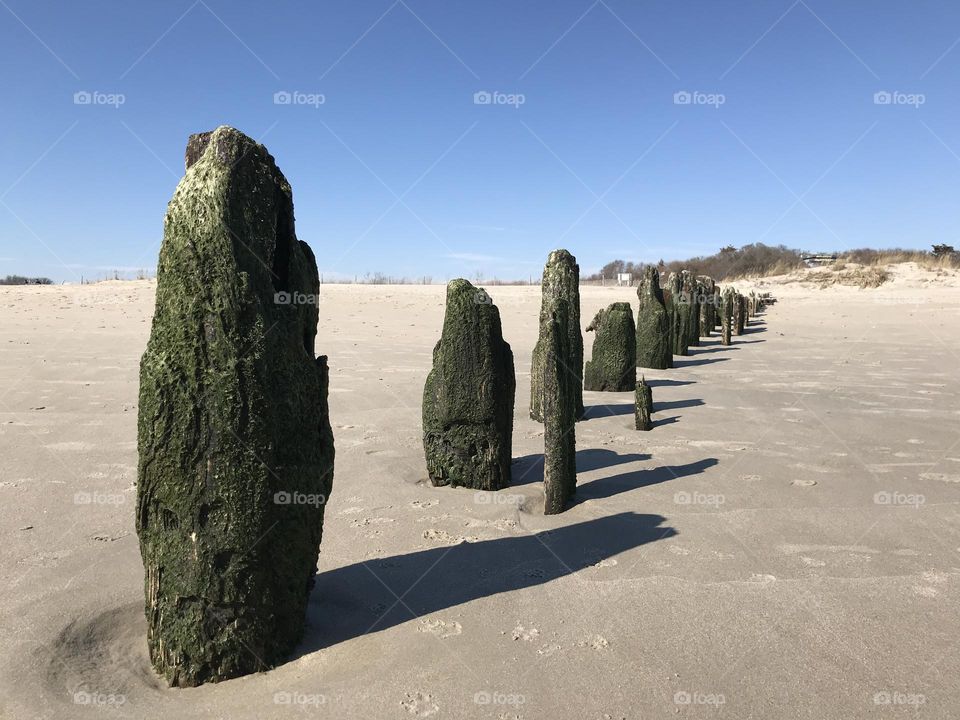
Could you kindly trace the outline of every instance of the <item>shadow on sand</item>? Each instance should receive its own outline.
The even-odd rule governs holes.
[[[417,618],[498,594],[540,585],[587,568],[603,560],[648,543],[676,535],[676,529],[662,526],[666,519],[662,516],[627,512],[587,521],[534,534],[440,547],[357,563],[318,574],[308,610],[308,628],[304,640],[293,655],[293,660],[323,648],[372,632],[380,631]]]
[[[583,420],[588,420],[609,417],[628,415],[635,413],[635,406],[632,401],[628,404],[613,405],[611,404],[602,404],[592,405],[585,408]]]
[[[680,357],[674,359],[674,368],[683,368],[707,365],[710,364],[726,361],[730,359],[726,357],[714,358],[693,359],[687,360]]]
[[[643,454],[631,453],[622,455],[612,450],[600,449],[585,449],[576,452],[577,472],[582,473],[627,463],[652,459],[649,454]],[[543,482],[544,457],[542,453],[517,458],[513,461],[512,474],[512,487]]]
[[[673,410],[699,406],[704,406],[705,402],[701,399],[694,399],[660,402],[654,401],[654,413],[662,412],[666,410]]]
[[[587,501],[611,497],[620,493],[702,473],[720,462],[715,458],[705,458],[705,459],[682,465],[665,466],[628,472],[578,485],[576,493],[571,502],[571,506]]]
[[[646,380],[647,384],[652,388],[663,387],[672,387],[696,384],[696,381],[690,380],[674,380],[661,379],[657,380]],[[642,369],[638,369],[639,373]]]

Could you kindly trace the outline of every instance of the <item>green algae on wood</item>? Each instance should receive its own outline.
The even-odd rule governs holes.
[[[666,369],[672,366],[672,357],[670,323],[669,316],[659,281],[659,273],[655,267],[649,266],[645,270],[637,290],[639,301],[639,307],[636,324],[637,336],[636,345],[638,366],[655,369]]]
[[[172,686],[196,686],[268,669],[284,661],[302,639],[308,598],[316,571],[325,505],[333,483],[334,447],[328,409],[328,371],[326,357],[315,358],[319,288],[317,265],[309,247],[296,239],[291,188],[266,149],[235,129],[222,127],[190,137],[186,154],[186,172],[168,206],[157,272],[156,307],[147,348],[140,365],[136,526],[144,567],[148,649],[153,666]]]
[[[503,338],[499,312],[486,293],[462,278],[448,283],[443,331],[433,353],[433,368],[426,381],[422,405],[423,440],[429,477],[434,486],[451,485],[483,490],[496,490],[509,486],[511,475],[512,435],[516,385],[513,352]]]
[[[653,409],[652,389],[648,383],[646,383],[645,378],[641,377],[640,381],[637,382],[635,390],[635,426],[638,431],[649,431],[652,427],[651,416]]]
[[[682,290],[682,295],[687,305],[685,309],[687,316],[686,320],[687,334],[687,347],[699,347],[700,331],[699,323],[700,307],[697,280],[690,271],[685,270],[681,272]]]
[[[735,298],[735,291],[732,287],[728,287],[723,290],[720,309],[721,329],[721,344],[728,347],[732,341],[732,329]]]
[[[568,303],[561,299],[556,302],[550,316],[542,320],[540,327],[540,342],[543,352],[539,382],[543,389],[544,437],[544,474],[545,514],[556,514],[563,511],[569,498],[576,492],[576,401],[564,361],[569,355],[569,336],[566,330],[569,310]]]
[[[566,355],[561,359],[573,394],[577,420],[584,415],[583,396],[583,378],[584,352],[580,321],[579,267],[574,256],[565,249],[559,249],[550,253],[543,273],[540,318],[541,325],[553,316],[558,303],[566,304],[565,312],[561,313],[564,333],[567,339],[564,345]],[[543,377],[542,367],[546,348],[539,341],[533,351],[531,370],[531,390],[530,417],[539,422],[544,422],[543,402],[543,388],[539,381]]]
[[[681,273],[671,273],[668,283],[669,293],[669,305],[668,310],[670,314],[671,327],[672,353],[678,356],[689,356],[689,336],[690,308],[689,299],[684,293],[683,279]]]
[[[596,333],[593,345],[591,360],[586,363],[584,373],[584,389],[590,391],[613,392],[623,392],[632,390],[636,382],[636,329],[630,304],[623,302],[611,304],[608,308],[599,311],[587,329]]]

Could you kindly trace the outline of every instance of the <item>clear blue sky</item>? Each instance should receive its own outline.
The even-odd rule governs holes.
[[[399,276],[523,278],[538,274],[548,250],[564,245],[577,255],[585,272],[615,258],[652,261],[679,258],[758,241],[811,250],[960,243],[960,4],[954,0],[482,0],[332,0],[270,3],[218,0],[40,2],[0,0],[3,111],[0,115],[0,273],[47,275],[59,281],[155,266],[165,208],[183,171],[183,150],[188,134],[228,123],[265,143],[293,185],[298,236],[311,244],[327,277],[379,271]],[[523,105],[473,103],[478,91],[523,94]],[[274,92],[324,95],[323,105],[274,104]],[[123,94],[123,105],[74,103],[74,92]],[[674,103],[677,93],[721,94],[724,104]],[[876,104],[875,92],[904,93],[889,104]]]

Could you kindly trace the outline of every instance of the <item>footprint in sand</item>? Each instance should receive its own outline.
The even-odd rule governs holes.
[[[400,704],[409,714],[419,717],[429,717],[439,712],[440,708],[433,700],[433,696],[429,694],[418,692],[412,693],[405,693],[406,699],[401,701]]]
[[[372,518],[360,518],[351,522],[351,527],[364,527],[374,525],[385,524],[395,522],[394,518],[378,517]]]
[[[419,632],[431,634],[440,638],[444,639],[462,634],[462,627],[460,623],[455,621],[445,621],[438,618],[433,620],[421,620],[419,628]]]
[[[512,633],[512,638],[514,641],[519,640],[523,640],[529,642],[531,642],[538,638],[540,634],[539,630],[535,628],[531,628],[527,629],[522,625],[518,623]]]
[[[595,635],[594,637],[589,639],[578,642],[578,647],[588,647],[596,651],[601,651],[608,648],[610,644],[603,636]]]
[[[421,533],[424,539],[447,545],[454,545],[466,542],[476,542],[480,538],[473,536],[455,536],[443,530],[431,528]]]
[[[410,503],[411,506],[418,509],[424,509],[438,504],[438,500],[433,499],[431,500],[415,500]]]

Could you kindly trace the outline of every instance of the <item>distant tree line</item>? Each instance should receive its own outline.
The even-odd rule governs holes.
[[[52,284],[52,280],[45,277],[28,277],[17,275],[8,275],[1,279],[0,280],[0,285],[48,285]]]
[[[718,281],[727,281],[745,277],[760,277],[785,274],[804,267],[801,252],[781,245],[772,246],[756,243],[743,246],[738,249],[733,246],[726,246],[714,255],[694,257],[688,260],[660,261],[656,266],[663,272],[674,272],[686,269],[697,275],[707,275]],[[879,250],[864,248],[836,253],[839,262],[856,263],[862,265],[880,265],[905,262],[915,262],[927,268],[942,267],[960,268],[960,254],[953,246],[945,244],[934,244],[931,251],[899,249]],[[598,274],[584,278],[589,281],[595,281],[616,279],[618,273],[631,273],[636,280],[650,263],[615,260],[603,266]]]
[[[800,252],[781,245],[773,247],[758,243],[743,246],[738,249],[732,246],[725,247],[715,254],[707,256],[698,256],[687,260],[659,261],[656,266],[663,272],[673,272],[686,269],[697,275],[706,275],[720,281],[728,280],[748,276],[763,276],[787,273],[803,266]],[[632,273],[636,279],[650,263],[615,260],[603,266],[599,273],[587,278],[587,280],[613,279],[620,273]]]

